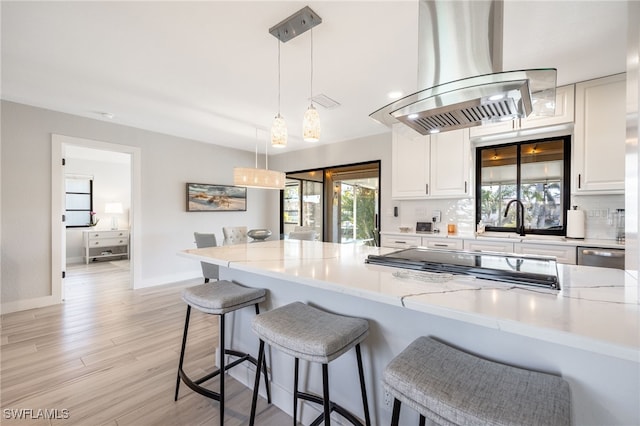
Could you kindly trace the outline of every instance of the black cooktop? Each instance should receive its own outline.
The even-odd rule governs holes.
[[[419,248],[410,248],[383,255],[369,255],[365,263],[423,271],[448,273],[463,275],[470,275],[478,278],[511,283],[531,285],[555,289],[560,289],[560,284],[558,278],[556,261],[553,257],[531,256],[524,256],[512,254],[442,250]]]

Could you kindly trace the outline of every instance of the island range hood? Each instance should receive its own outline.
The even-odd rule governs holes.
[[[372,113],[370,117],[388,126],[401,122],[423,135],[475,126],[487,123],[527,117],[532,113],[551,117],[555,111],[556,68],[545,68],[502,72],[502,27],[503,5],[502,0],[486,1],[473,1],[419,0],[419,37],[418,86],[427,88],[393,102]]]

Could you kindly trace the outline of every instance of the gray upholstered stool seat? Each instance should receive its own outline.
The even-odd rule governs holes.
[[[182,293],[182,299],[189,305],[205,313],[219,315],[229,312],[264,301],[266,297],[266,289],[245,287],[230,281],[223,280],[208,284],[204,284],[184,289]]]
[[[370,426],[370,421],[361,355],[360,344],[368,335],[369,325],[367,320],[329,313],[299,302],[295,302],[258,315],[254,318],[252,327],[260,339],[258,361],[259,369],[262,364],[265,343],[295,358],[293,421],[297,423],[297,402],[298,398],[324,405],[324,411],[313,424],[317,424],[323,419],[326,426],[330,425],[330,411],[336,411],[353,424],[362,425],[361,421],[351,413],[329,399],[328,364],[355,346],[365,417],[365,424]],[[321,363],[323,368],[323,397],[298,390],[298,372],[300,359],[312,362]],[[254,388],[250,425],[254,423],[258,388],[260,379],[258,371]]]
[[[194,391],[209,398],[219,401],[220,413],[220,425],[222,426],[224,421],[224,397],[225,393],[224,378],[225,371],[247,360],[257,366],[257,360],[249,354],[225,348],[225,314],[254,304],[256,314],[259,314],[259,303],[264,301],[266,297],[266,289],[245,287],[234,282],[223,280],[187,288],[182,293],[182,298],[187,304],[187,309],[177,376],[174,400],[177,400],[181,381]],[[219,315],[220,351],[220,368],[197,379],[190,378],[183,369],[189,322],[192,307],[207,314]],[[220,388],[218,393],[201,385],[216,376],[220,376]],[[268,399],[270,402],[270,392],[267,380],[266,363],[263,359],[264,366],[263,371]],[[225,354],[238,357],[232,362],[225,366]],[[260,374],[260,367],[257,372]]]
[[[395,399],[392,424],[398,424],[400,403],[405,403],[421,414],[421,422],[425,422],[423,416],[441,425],[561,425],[570,425],[570,393],[568,383],[559,376],[514,367],[483,359],[451,347],[429,337],[419,337],[390,362],[384,372],[384,385]]]
[[[318,363],[327,363],[335,359],[365,339],[368,334],[368,321],[364,319],[349,317],[328,313],[299,302],[295,302],[255,317],[253,323],[253,330],[260,338],[273,347],[296,358]]]

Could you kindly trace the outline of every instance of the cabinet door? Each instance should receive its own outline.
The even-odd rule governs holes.
[[[520,128],[524,129],[548,126],[574,122],[574,98],[575,94],[574,85],[569,85],[556,88],[556,93],[555,114],[552,116],[547,116],[535,115],[536,105],[533,106],[534,111],[529,117],[519,120]]]
[[[514,253],[514,243],[509,241],[493,241],[471,240],[464,240],[464,249],[468,251],[484,251],[489,252],[510,253]]]
[[[392,128],[392,198],[397,199],[417,199],[426,198],[428,194],[429,162],[428,163],[429,145],[429,140],[427,136],[421,135],[403,124],[395,124]]]
[[[421,238],[416,236],[402,236],[386,235],[381,236],[381,247],[399,248],[403,248],[416,247],[420,246],[421,242]]]
[[[563,264],[576,264],[576,246],[547,245],[541,244],[516,243],[514,248],[516,253],[548,256],[552,256],[556,257],[557,262]]]
[[[624,189],[625,149],[626,126],[625,122],[626,108],[626,82],[624,73],[617,75],[576,84],[576,115],[574,133],[575,138],[574,151],[573,183],[575,192],[621,193]]]
[[[471,153],[468,129],[463,129],[431,135],[430,158],[430,196],[435,198],[460,197],[467,197],[470,192],[470,175]]]

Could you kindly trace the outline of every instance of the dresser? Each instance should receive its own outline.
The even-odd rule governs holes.
[[[85,263],[88,264],[91,259],[95,259],[119,257],[128,257],[129,251],[129,230],[99,230],[97,231],[83,231],[83,237],[85,256]]]

